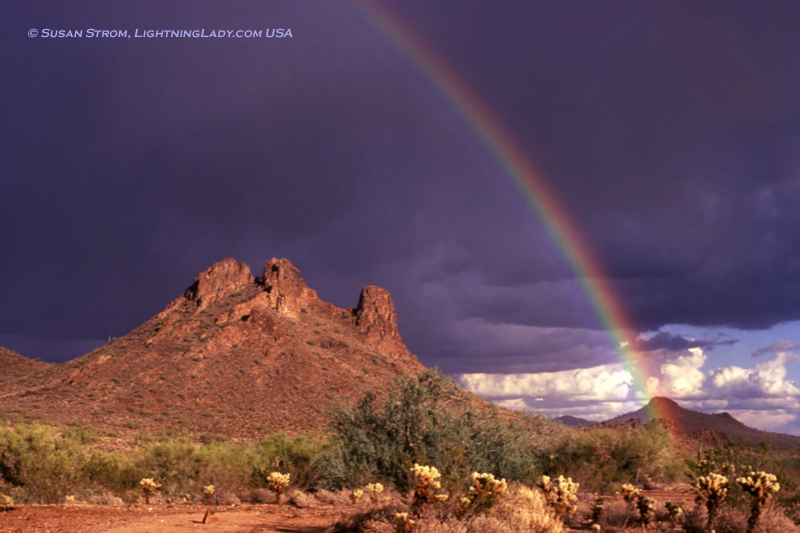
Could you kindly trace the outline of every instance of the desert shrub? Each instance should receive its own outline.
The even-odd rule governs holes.
[[[146,472],[134,464],[130,457],[109,453],[95,452],[89,455],[83,466],[83,472],[87,490],[108,491],[118,495],[125,494],[138,488],[139,480],[145,477]]]
[[[200,494],[200,488],[199,479],[203,464],[198,446],[184,439],[171,442],[161,442],[147,446],[142,453],[137,462],[138,469],[145,473],[146,477],[156,479],[161,483],[163,495],[171,496],[188,493]]]
[[[71,439],[66,439],[54,428],[37,424],[0,429],[0,478],[10,485],[20,488],[25,500],[34,502],[55,503],[62,501],[66,495],[75,493],[83,484],[82,469],[85,458],[80,446]]]
[[[613,484],[637,482],[645,476],[653,479],[666,480],[675,480],[680,478],[683,471],[683,459],[675,455],[670,435],[659,424],[638,430],[603,428],[580,431],[573,431],[565,435],[562,441],[542,459],[543,471],[550,476],[562,475],[571,477],[588,490],[607,491]]]
[[[320,437],[310,438],[303,436],[289,437],[285,434],[279,432],[261,441],[260,445],[256,452],[256,462],[261,473],[265,473],[268,467],[290,473],[295,486],[301,489],[305,489],[309,487],[315,482],[319,475],[316,463],[321,454],[330,447],[326,439]],[[258,475],[259,479],[263,481],[263,476]]]
[[[419,374],[402,376],[394,384],[383,403],[372,393],[368,393],[354,406],[345,405],[332,412],[332,429],[341,445],[329,452],[319,463],[322,476],[318,485],[324,488],[338,488],[344,486],[361,486],[376,478],[392,481],[400,491],[413,489],[412,464],[435,464],[442,474],[445,486],[463,485],[473,471],[486,471],[507,479],[532,481],[537,472],[537,457],[545,447],[540,436],[506,420],[496,408],[477,413],[466,406],[466,397],[456,385],[435,371],[427,371]]]
[[[290,504],[296,507],[301,508],[313,507],[317,505],[317,501],[314,495],[310,494],[297,490],[293,490],[288,494],[287,501]]]

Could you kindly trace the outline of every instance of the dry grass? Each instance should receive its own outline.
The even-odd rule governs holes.
[[[485,515],[474,516],[466,520],[458,520],[452,516],[444,519],[434,518],[421,518],[417,521],[414,529],[415,533],[558,533],[564,531],[563,524],[554,517],[541,494],[521,484],[513,483],[509,487],[505,497]],[[395,513],[404,509],[395,498],[393,503],[361,512],[339,521],[332,529],[332,533],[356,532],[361,533],[394,533],[396,529]]]
[[[293,490],[288,494],[287,503],[299,508],[313,507],[319,504],[316,499],[313,495],[302,492],[298,490]]]

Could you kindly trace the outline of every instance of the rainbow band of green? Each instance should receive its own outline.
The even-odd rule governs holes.
[[[447,65],[436,57],[432,50],[399,16],[377,2],[363,0],[356,3],[371,22],[433,83],[445,99],[461,116],[491,152],[532,208],[573,272],[616,351],[619,359],[634,378],[633,389],[640,392],[643,399],[646,395],[645,363],[639,354],[632,348],[634,339],[628,337],[638,330],[628,317],[620,300],[614,293],[598,262],[568,214],[532,163],[505,128]]]

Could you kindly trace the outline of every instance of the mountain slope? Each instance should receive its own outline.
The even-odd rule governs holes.
[[[29,359],[1,346],[0,347],[0,383],[20,378],[37,372],[50,366],[49,364],[34,360]]]
[[[65,422],[77,420],[103,427],[138,429],[180,428],[193,432],[219,433],[239,437],[250,437],[273,431],[303,432],[324,425],[327,410],[333,405],[362,396],[364,389],[383,391],[399,374],[425,369],[402,343],[391,298],[387,291],[370,285],[362,290],[357,309],[341,309],[320,300],[287,259],[270,259],[260,277],[253,277],[248,266],[228,258],[200,274],[192,285],[163,311],[132,332],[80,358],[52,368],[37,377],[36,385],[14,381],[0,387],[0,411],[20,410],[35,418],[47,418]]]
[[[763,431],[746,426],[728,413],[706,414],[684,408],[672,400],[662,397],[654,397],[648,404],[639,410],[618,416],[603,423],[603,425],[610,425],[623,424],[633,419],[637,419],[643,423],[647,423],[655,419],[666,420],[668,426],[682,434],[690,436],[700,436],[704,434],[716,433],[735,440],[741,438],[756,446],[760,442],[765,442],[774,448],[785,449],[800,449],[800,437]]]

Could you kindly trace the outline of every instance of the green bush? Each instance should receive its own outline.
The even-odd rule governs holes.
[[[23,496],[25,500],[46,503],[56,503],[82,486],[84,480],[82,469],[85,457],[80,448],[80,444],[64,436],[53,428],[37,424],[0,429],[0,476],[5,484],[24,489]]]
[[[676,456],[670,436],[664,428],[657,425],[637,430],[602,428],[570,432],[543,460],[545,473],[551,476],[563,475],[571,477],[588,490],[607,491],[612,485],[622,483],[637,483],[649,478],[656,480],[676,480],[680,478],[683,468],[682,458]]]
[[[331,488],[362,485],[376,479],[391,481],[402,491],[409,490],[414,482],[410,473],[413,463],[436,465],[443,476],[444,484],[463,486],[473,471],[489,472],[509,480],[532,481],[537,472],[536,457],[543,447],[541,436],[507,420],[497,408],[489,408],[480,412],[470,407],[468,396],[453,383],[433,370],[414,375],[406,375],[398,379],[384,401],[380,402],[374,393],[368,393],[354,406],[343,406],[332,413],[332,429],[340,445],[322,458],[319,465],[321,472],[320,486]]]

